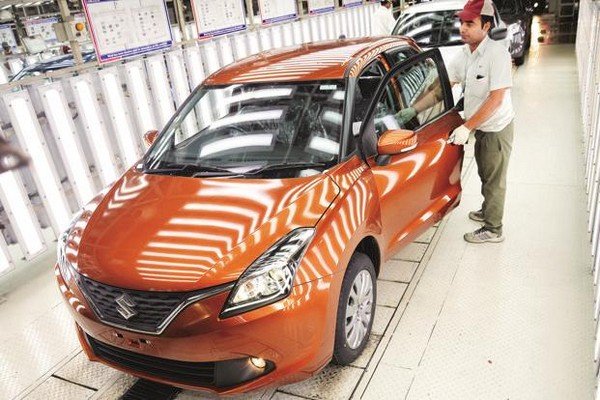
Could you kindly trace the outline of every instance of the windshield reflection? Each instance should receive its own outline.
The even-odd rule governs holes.
[[[405,14],[400,18],[393,32],[394,35],[400,35],[412,37],[421,47],[433,47],[459,45],[463,44],[460,34],[460,22],[457,16],[455,15],[458,10],[444,10],[440,11]]]
[[[256,84],[239,84],[215,87],[211,86],[199,88],[160,135],[145,158],[144,172],[186,176],[215,176],[238,175],[250,171],[260,171],[268,176],[285,177],[303,176],[300,170],[315,169],[317,173],[336,163],[339,155],[342,130],[345,89],[344,81],[311,81],[307,82]]]

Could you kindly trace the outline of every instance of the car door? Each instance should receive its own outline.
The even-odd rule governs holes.
[[[451,91],[446,71],[439,51],[434,49],[409,58],[392,68],[385,76],[369,107],[357,141],[361,154],[371,168],[380,204],[383,235],[386,242],[386,254],[394,253],[402,243],[413,239],[438,220],[459,201],[461,191],[460,178],[464,147],[447,144],[447,140],[451,131],[463,123],[453,105]],[[399,129],[410,130],[416,132],[416,147],[409,151],[389,156],[378,155],[373,145],[384,132]],[[408,108],[416,106],[420,108],[426,106],[413,116],[403,114]]]

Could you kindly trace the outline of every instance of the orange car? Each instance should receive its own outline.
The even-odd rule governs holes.
[[[449,133],[463,122],[453,106],[449,81],[438,51],[421,52],[411,39],[392,37],[323,42],[266,52],[232,64],[213,74],[191,94],[160,134],[151,131],[144,136],[152,144],[142,160],[80,212],[60,240],[55,278],[76,323],[80,341],[89,359],[144,378],[186,388],[221,393],[237,393],[305,379],[331,362],[348,365],[364,350],[373,324],[377,291],[376,280],[385,261],[455,207],[460,200],[463,147],[447,144]],[[420,112],[405,112],[419,103]]]

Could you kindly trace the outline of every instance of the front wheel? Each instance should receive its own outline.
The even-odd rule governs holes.
[[[364,254],[356,252],[351,258],[343,280],[337,314],[333,363],[340,365],[347,365],[354,361],[363,351],[370,335],[375,313],[376,294],[377,290],[375,270],[371,259]]]

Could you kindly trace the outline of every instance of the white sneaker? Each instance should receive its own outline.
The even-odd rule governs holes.
[[[464,240],[470,243],[475,243],[477,244],[489,242],[490,243],[498,243],[504,241],[505,237],[501,234],[495,233],[489,230],[485,227],[481,227],[483,228],[478,229],[473,232],[466,233],[464,236]]]

